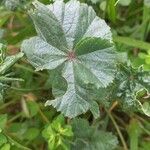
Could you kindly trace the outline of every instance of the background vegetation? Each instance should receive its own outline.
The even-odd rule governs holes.
[[[18,79],[10,83],[7,80],[7,84],[0,84],[1,95],[0,96],[0,150],[9,150],[10,148],[16,150],[43,150],[47,149],[47,145],[49,145],[49,149],[67,149],[67,145],[65,141],[71,142],[73,135],[69,119],[62,117],[53,107],[45,107],[44,104],[48,99],[53,99],[49,81],[49,74],[45,71],[39,72],[35,72],[33,67],[29,64],[25,58],[23,58],[15,64],[7,73]],[[127,53],[132,65],[136,68],[143,64],[145,70],[150,71],[150,1],[148,0],[89,0],[79,0],[92,6],[99,17],[103,18],[108,23],[112,30],[113,35],[113,39],[116,45],[118,51]],[[118,108],[118,103],[114,102],[108,110],[104,110],[104,107],[100,108],[101,112],[101,118],[97,120],[93,119],[90,113],[86,113],[85,115],[81,115],[82,118],[86,118],[89,122],[90,125],[99,126],[102,130],[111,132],[117,136],[119,143],[116,149],[146,150],[150,150],[150,118],[143,114],[133,110],[123,111]],[[0,6],[0,42],[3,43],[3,48],[0,44],[1,56],[6,54],[9,55],[15,54],[19,52],[21,43],[24,39],[34,36],[36,33],[32,22],[26,11],[31,1],[27,0],[2,0]],[[52,0],[39,0],[46,4],[52,3]],[[149,101],[150,97],[147,94],[147,98]],[[3,91],[4,87],[8,90]]]

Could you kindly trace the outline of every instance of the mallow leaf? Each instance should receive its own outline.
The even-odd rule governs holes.
[[[13,81],[22,81],[22,79],[19,79],[10,77],[10,74],[6,74],[6,73],[15,63],[17,61],[23,56],[23,53],[21,52],[15,55],[9,56],[3,56],[3,55],[2,51],[0,54],[1,63],[0,64],[0,101],[4,100],[3,99],[3,96],[4,90],[7,86],[7,83]],[[0,50],[1,51],[1,49]]]
[[[74,150],[80,149],[81,150],[111,150],[115,149],[118,143],[117,137],[111,133],[110,132],[106,132],[101,130],[98,130],[97,127],[93,126],[90,126],[87,120],[81,119],[74,119],[72,124],[72,128],[74,135],[74,137],[72,147],[71,149]]]
[[[148,92],[150,89],[150,81],[149,79],[150,75],[148,71],[144,71],[142,66],[141,65],[138,69],[128,65],[126,66],[120,66],[120,70],[116,76],[116,83],[119,83],[119,86],[117,88],[117,95],[122,102],[121,103],[123,104],[124,108],[129,108],[133,110],[135,108],[136,110],[139,106],[139,99],[137,95],[137,93],[143,89],[147,89]]]
[[[0,75],[1,75],[5,74],[8,69],[13,65],[15,64],[15,62],[19,60],[23,55],[23,53],[21,52],[15,55],[9,56],[6,57],[0,65]]]
[[[116,53],[112,42],[111,33],[110,29],[105,22],[105,21],[96,16],[96,14],[93,9],[85,4],[80,3],[76,0],[71,0],[65,4],[62,0],[58,0],[53,3],[55,4],[48,5],[44,5],[37,1],[33,2],[34,8],[28,12],[33,21],[38,35],[29,39],[24,41],[21,48],[26,55],[30,63],[35,67],[37,71],[40,70],[46,69],[54,71],[59,70],[61,76],[66,80],[67,84],[67,89],[64,95],[56,96],[55,100],[47,101],[46,105],[50,105],[54,106],[57,110],[62,112],[66,116],[72,118],[78,115],[86,112],[90,109],[93,113],[96,118],[99,114],[99,109],[98,104],[87,96],[86,84],[90,84],[93,85],[97,88],[104,88],[113,82],[116,70]]]
[[[143,113],[150,117],[150,103],[148,102],[144,102],[143,106],[142,104],[142,109]]]
[[[113,84],[109,86],[105,89],[99,89],[96,91],[95,89],[92,93],[94,94],[95,92],[95,98],[99,98],[99,103],[101,103],[105,105],[106,106],[110,107],[111,103],[115,101],[113,100],[118,100],[119,103],[122,107],[122,109],[130,111],[130,110],[134,111],[141,110],[147,115],[149,113],[147,113],[149,108],[147,104],[143,107],[142,104],[144,102],[148,102],[149,98],[150,84],[150,72],[148,71],[144,71],[142,66],[141,66],[138,68],[133,68],[129,63],[128,65],[124,64],[120,64],[119,66],[118,64],[118,72],[117,72],[115,80]]]

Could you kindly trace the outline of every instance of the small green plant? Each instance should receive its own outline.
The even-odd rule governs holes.
[[[66,125],[65,122],[65,118],[61,115],[59,115],[53,122],[46,126],[42,133],[45,138],[46,140],[47,138],[49,150],[50,149],[67,149],[65,150],[69,149],[69,148],[71,144],[71,139],[73,136],[72,128],[71,125]]]

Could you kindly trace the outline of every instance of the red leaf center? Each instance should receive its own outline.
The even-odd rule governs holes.
[[[68,59],[70,60],[74,60],[76,57],[76,55],[74,51],[70,51],[69,53],[68,51]]]

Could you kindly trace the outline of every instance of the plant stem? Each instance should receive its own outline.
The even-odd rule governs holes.
[[[25,81],[23,79],[17,78],[11,78],[3,76],[1,76],[0,79],[0,81],[6,82],[11,81]]]
[[[117,131],[121,141],[124,148],[124,150],[128,150],[128,148],[124,138],[115,120],[109,111],[106,110],[108,114],[108,115],[112,121],[116,129],[116,131]]]
[[[8,120],[7,124],[8,122],[8,124],[21,117],[22,116],[22,112],[19,113],[15,116],[9,120]]]
[[[47,123],[49,123],[49,120],[48,119],[41,110],[39,107],[39,113],[41,116],[44,122],[45,121]]]
[[[108,124],[109,120],[109,116],[107,115],[106,115],[103,126],[102,127],[103,130],[106,131]]]
[[[115,101],[112,105],[110,109],[109,110],[110,113],[118,104],[118,101]]]
[[[24,146],[16,141],[11,137],[10,136],[8,133],[4,132],[3,132],[5,135],[13,145],[15,145],[22,150],[31,150],[31,149]]]
[[[7,107],[12,104],[16,103],[16,101],[8,101],[10,102],[4,104],[0,107],[0,111],[1,110]]]
[[[32,91],[45,90],[47,90],[47,88],[42,88],[44,87],[40,88],[30,89],[19,88],[13,87],[9,87],[13,90],[15,90],[24,92],[25,90],[25,92]]]
[[[48,76],[42,73],[38,72],[37,72],[30,68],[28,68],[24,66],[19,64],[15,64],[14,67],[18,68],[29,71],[30,72],[44,77],[46,77]]]

